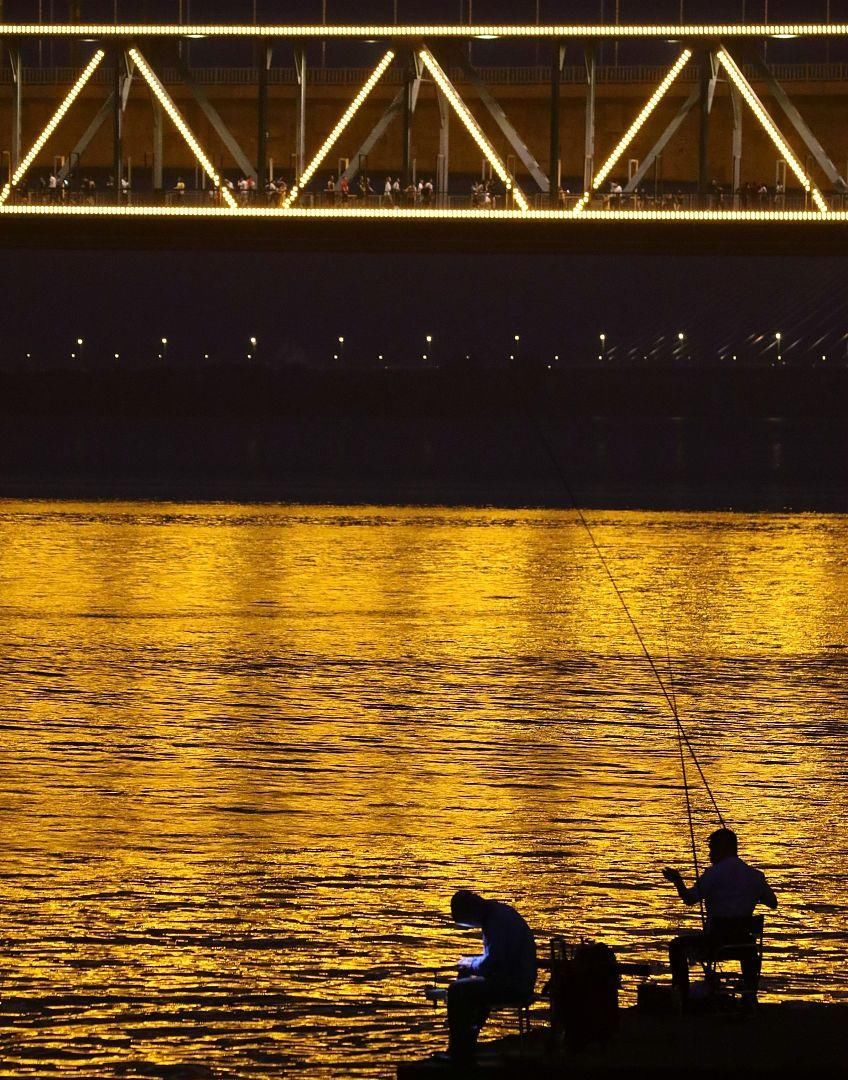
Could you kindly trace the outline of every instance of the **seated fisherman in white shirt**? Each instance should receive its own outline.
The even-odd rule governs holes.
[[[744,921],[750,920],[757,904],[762,903],[772,909],[777,909],[778,901],[762,872],[739,859],[737,836],[732,830],[721,828],[709,836],[709,856],[711,864],[700,876],[691,888],[687,888],[679,871],[667,867],[663,872],[665,879],[674,884],[682,901],[689,906],[704,901],[707,917],[704,932],[683,935],[674,939],[668,947],[673,981],[685,1002],[689,989],[689,961],[707,958],[717,944],[729,943],[727,939],[717,935],[715,920],[740,920],[744,931]],[[741,961],[747,996],[755,1000],[759,971],[759,960],[753,955]],[[733,931],[733,923],[723,923],[725,930]]]
[[[450,1037],[449,1053],[452,1058],[466,1058],[472,1054],[480,1031],[493,1005],[525,1003],[532,998],[537,972],[535,941],[527,923],[515,909],[506,903],[485,899],[467,890],[461,890],[454,895],[451,902],[451,912],[455,922],[464,927],[481,927],[485,951],[478,956],[461,958],[458,977],[449,987],[447,1000]]]

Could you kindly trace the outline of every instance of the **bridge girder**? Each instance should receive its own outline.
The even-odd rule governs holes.
[[[632,175],[624,193],[633,193],[698,101],[701,107],[698,187],[703,196],[706,190],[709,119],[721,66],[729,76],[734,117],[733,161],[734,193],[738,192],[741,163],[741,97],[750,105],[797,179],[824,215],[831,209],[766,112],[756,92],[730,55],[727,42],[741,47],[769,37],[798,36],[837,38],[848,36],[848,24],[597,25],[391,26],[369,24],[336,26],[118,24],[1,24],[0,32],[12,60],[18,105],[13,119],[19,133],[23,76],[19,50],[26,39],[84,39],[115,58],[113,90],[73,151],[80,154],[111,111],[113,118],[115,190],[119,192],[124,113],[132,75],[125,58],[137,53],[139,44],[162,40],[192,40],[199,37],[242,38],[255,42],[257,58],[257,152],[255,164],[249,160],[185,65],[181,73],[194,98],[243,173],[261,182],[267,172],[268,78],[273,42],[287,39],[294,43],[299,86],[296,158],[298,177],[303,176],[306,104],[306,61],[303,48],[306,41],[361,38],[392,43],[387,56],[413,57],[407,81],[355,155],[345,175],[351,180],[359,163],[397,115],[404,115],[404,176],[410,173],[414,105],[425,73],[436,83],[441,118],[440,161],[443,172],[439,190],[447,187],[447,108],[448,101],[524,212],[531,210],[518,182],[464,102],[447,71],[435,58],[460,43],[486,38],[551,40],[552,48],[550,177],[545,175],[535,155],[470,63],[460,54],[458,65],[507,141],[553,206],[559,192],[559,78],[568,41],[584,43],[587,74],[586,126],[584,151],[585,193],[575,212],[591,209],[591,201],[614,166],[612,157],[593,179],[595,151],[596,47],[603,40],[667,38],[671,33],[685,50],[667,83],[648,105],[654,108],[693,52],[701,57],[700,82]],[[839,193],[848,192],[848,185],[758,53],[752,62],[832,187]],[[207,174],[219,185],[221,180],[179,117],[178,126]],[[174,119],[174,105],[150,66],[143,78]],[[154,180],[161,179],[161,115],[154,102]],[[616,149],[623,153],[642,125],[639,121]],[[10,178],[21,157],[13,132]],[[236,209],[234,201],[223,188],[220,196],[229,209]],[[50,206],[51,218],[62,208]]]

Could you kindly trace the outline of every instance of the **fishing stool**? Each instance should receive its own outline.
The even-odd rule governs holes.
[[[490,1006],[490,1015],[497,1012],[510,1011],[514,1012],[517,1028],[517,1033],[522,1040],[530,1033],[532,1025],[530,1009],[533,1003],[541,998],[534,994],[531,998],[520,1001],[497,1003]],[[424,995],[435,1006],[442,1004],[446,1005],[448,992],[447,987],[437,985],[425,986]]]
[[[536,998],[534,994],[533,998],[519,1002],[513,1002],[496,1004],[491,1006],[491,1013],[507,1011],[513,1011],[517,1026],[517,1033],[522,1041],[530,1032],[532,1026],[530,1008]]]

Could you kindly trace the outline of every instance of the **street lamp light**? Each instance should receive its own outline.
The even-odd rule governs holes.
[[[160,359],[167,361],[167,354],[168,340],[165,336],[161,338],[161,343],[163,351],[159,356]]]
[[[777,354],[777,358],[778,362],[782,362],[782,333],[778,332],[775,335]]]
[[[601,347],[601,359],[605,361],[606,355],[606,334],[602,332],[599,336]]]
[[[338,338],[339,350],[339,354],[334,356],[334,359],[338,360],[343,363],[344,351],[345,337],[340,335]]]

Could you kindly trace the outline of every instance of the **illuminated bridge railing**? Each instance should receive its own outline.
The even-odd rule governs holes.
[[[848,93],[848,63],[831,62],[769,65],[771,73],[782,82],[844,82]],[[548,85],[553,71],[549,65],[517,66],[477,67],[477,71],[483,82],[494,85]],[[659,83],[668,69],[666,65],[623,65],[619,66],[599,66],[596,70],[597,83],[605,85]],[[198,84],[211,86],[255,86],[259,78],[258,69],[251,67],[191,67],[191,75]],[[309,70],[309,82],[317,86],[358,86],[364,82],[370,70],[359,67],[316,67]],[[23,85],[44,86],[71,84],[78,74],[78,67],[35,67],[23,69]],[[267,79],[270,85],[297,85],[297,73],[295,67],[270,67]],[[567,65],[562,68],[561,82],[581,86],[586,80],[585,66]],[[384,82],[397,86],[403,85],[405,74],[401,68],[392,68],[385,73]],[[107,68],[94,73],[90,81],[92,85],[109,85],[115,77]],[[700,76],[700,68],[693,64],[680,74],[680,82],[696,83]],[[170,84],[181,83],[183,76],[176,68],[165,67],[162,72],[163,81]],[[452,82],[464,83],[466,75],[460,68],[448,68]],[[742,64],[742,70],[753,83],[760,78],[755,67]],[[0,68],[0,84],[10,84],[13,79],[12,71]]]
[[[605,213],[654,211],[666,213],[727,212],[776,212],[797,215],[814,211],[808,199],[799,194],[763,197],[738,195],[708,196],[676,193],[659,195],[645,194],[620,197],[599,196],[587,205],[586,210]],[[217,193],[211,190],[193,190],[180,194],[175,191],[130,192],[118,202],[110,192],[99,191],[94,193],[72,192],[56,195],[39,189],[26,193],[12,195],[5,206],[53,208],[58,211],[75,208],[166,207],[177,211],[221,206]],[[301,209],[343,212],[355,217],[365,211],[413,210],[420,214],[468,211],[476,211],[482,216],[493,213],[514,212],[503,195],[496,196],[486,205],[470,195],[436,195],[430,200],[402,197],[396,202],[382,195],[341,197],[320,193],[303,195],[298,204]],[[531,199],[530,210],[573,214],[582,200],[577,195],[567,194],[557,198],[539,194]],[[256,194],[245,197],[236,195],[236,204],[240,209],[281,210],[279,195]],[[830,191],[828,198],[832,211],[842,213],[848,212],[848,196]]]

